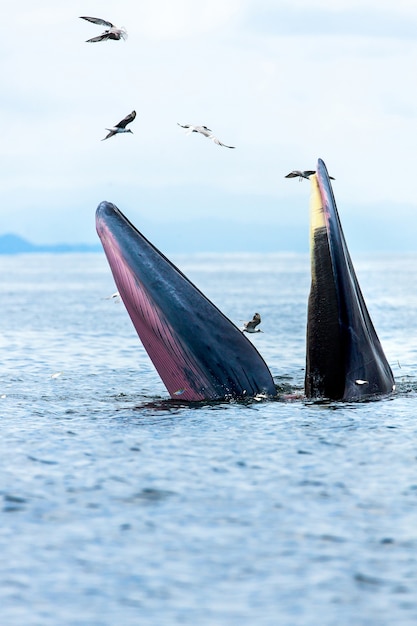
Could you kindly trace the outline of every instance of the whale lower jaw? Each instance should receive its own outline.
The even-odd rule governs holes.
[[[357,279],[344,236],[327,170],[323,161],[319,160],[315,175],[311,176],[310,230],[311,238],[311,286],[308,304],[305,392],[308,398],[322,397],[344,401],[359,400],[367,397],[388,394],[395,390],[395,381],[370,317]]]

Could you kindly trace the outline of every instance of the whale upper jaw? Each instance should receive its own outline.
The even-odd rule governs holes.
[[[367,309],[354,269],[346,243],[336,205],[330,180],[324,162],[319,159],[316,174],[311,177],[310,229],[311,241],[311,286],[308,305],[305,392],[308,397],[324,397],[337,400],[351,401],[390,393],[395,390],[395,381]]]
[[[121,297],[142,342],[172,398],[193,401],[252,396],[259,394],[276,395],[276,390],[270,371],[254,346],[234,324],[189,281],[187,277],[135,228],[116,206],[108,202],[102,202],[96,210],[96,227]]]

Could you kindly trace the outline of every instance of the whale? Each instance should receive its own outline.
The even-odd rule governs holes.
[[[305,385],[306,398],[328,398],[332,400],[355,401],[392,393],[395,389],[395,380],[367,309],[347,246],[337,208],[331,182],[324,162],[319,158],[315,174],[310,177],[311,192],[310,201],[310,238],[311,282],[307,313]]]
[[[140,232],[114,204],[104,201],[96,208],[96,228],[121,298],[127,310],[137,334],[163,382],[171,398],[183,401],[201,401],[253,397],[260,394],[273,397],[277,392],[270,370],[253,344],[183,273]]]
[[[278,395],[270,370],[256,348],[243,334],[177,267],[144,236],[113,203],[103,201],[96,210],[96,228],[121,298],[143,345],[172,398],[184,401],[201,401],[251,397],[261,394],[272,398]],[[315,173],[311,171],[310,228],[311,282],[307,308],[306,357],[304,392],[306,398],[351,401],[365,400],[392,393],[395,389],[395,381],[365,303],[348,249],[336,205],[330,177],[323,161],[319,159]]]

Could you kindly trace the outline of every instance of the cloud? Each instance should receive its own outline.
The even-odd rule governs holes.
[[[324,10],[330,13],[340,13],[359,8],[365,11],[372,11],[376,17],[383,12],[393,12],[409,16],[413,14],[417,16],[417,7],[414,0],[398,0],[393,7],[392,0],[339,0],[335,2],[332,0],[281,0],[280,7],[285,11],[293,9]],[[261,0],[257,5],[260,10],[267,9],[276,8],[276,4],[275,0]]]
[[[326,0],[311,2],[300,0],[293,2],[280,4],[264,2],[259,6],[251,8],[248,12],[246,19],[247,28],[275,36],[296,36],[301,34],[306,37],[321,35],[336,36],[375,37],[391,39],[414,39],[417,26],[417,6],[410,7],[392,6],[392,3],[379,3],[376,11],[374,1],[364,2],[337,2],[331,3]]]
[[[143,3],[140,14],[141,31],[145,33],[147,37],[167,40],[198,36],[202,34],[207,34],[228,24],[238,16],[244,3],[240,0],[201,0],[197,3],[193,0],[178,0],[174,2],[170,0],[154,0],[153,2]]]

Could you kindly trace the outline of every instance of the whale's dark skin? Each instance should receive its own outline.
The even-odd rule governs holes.
[[[345,240],[327,170],[323,161],[319,159],[316,172],[310,179],[312,188],[311,207],[311,287],[308,304],[306,351],[305,393],[308,398],[327,398],[335,400],[352,401],[391,393],[395,388],[395,381],[366,307]]]
[[[260,395],[276,396],[276,390],[270,371],[255,347],[235,325],[189,281],[187,277],[177,268],[136,229],[115,205],[103,201],[96,210],[96,227],[121,297],[143,344],[172,398],[190,401],[211,400]]]

